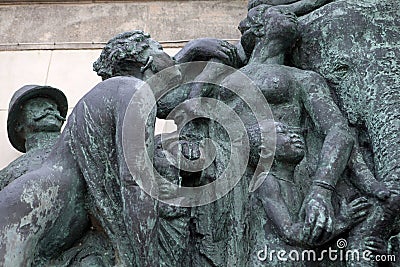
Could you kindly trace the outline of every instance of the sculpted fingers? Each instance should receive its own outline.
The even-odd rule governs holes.
[[[334,226],[334,222],[332,216],[330,216],[330,214],[326,209],[322,209],[323,211],[324,212],[320,212],[315,224],[315,228],[312,234],[311,240],[312,244],[316,244],[323,243],[330,238],[333,232]]]
[[[221,50],[216,53],[217,58],[218,58],[224,63],[228,65],[230,65],[230,58],[226,50]]]
[[[328,217],[324,216],[323,214],[319,214],[316,220],[314,229],[313,229],[312,233],[311,238],[310,237],[312,243],[317,243],[320,238],[322,234],[325,229],[325,226],[328,220]]]
[[[349,210],[348,212],[349,214],[349,220],[354,220],[355,222],[359,222],[365,219],[365,218],[368,214],[369,209],[371,205],[367,200],[365,197],[360,197],[350,202],[348,206]]]
[[[298,21],[297,16],[293,13],[287,13],[286,15],[293,23],[297,23]]]
[[[308,244],[317,244],[322,243],[330,237],[333,231],[334,225],[333,216],[332,212],[329,208],[330,206],[325,203],[322,199],[315,199],[310,201],[306,216],[306,220],[304,228],[305,233],[309,234]]]
[[[302,239],[307,241],[308,243],[311,239],[312,235],[313,228],[314,229],[318,214],[317,215],[318,211],[314,208],[316,207],[307,207],[306,210],[306,217],[302,232],[302,236],[301,237]]]
[[[233,45],[226,41],[223,41],[221,45],[223,49],[223,51],[227,56],[229,59],[229,65],[234,66],[236,66],[238,61],[237,48]]]
[[[367,201],[368,200],[364,197],[360,197],[352,201],[349,205],[353,215],[354,215],[360,212],[365,211],[372,205]]]
[[[378,254],[383,255],[387,253],[387,250],[386,241],[378,237],[367,237],[364,242],[365,246],[366,249],[371,251],[375,254]]]
[[[325,231],[330,234],[332,234],[334,229],[334,222],[332,217],[330,216],[328,216],[326,225],[325,226]]]

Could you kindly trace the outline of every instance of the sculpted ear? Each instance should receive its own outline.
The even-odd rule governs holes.
[[[17,125],[15,127],[16,132],[19,133],[23,132],[24,128],[24,127],[21,123],[17,123]]]
[[[20,117],[16,118],[14,126],[15,131],[18,133],[23,133],[25,130],[26,119],[25,112],[22,112],[22,115]]]
[[[265,29],[263,25],[259,25],[254,27],[254,31],[253,31],[255,35],[255,36],[260,37],[264,36],[265,34]]]
[[[260,150],[259,154],[261,158],[266,159],[270,159],[274,157],[274,151],[271,150],[266,147],[267,146],[261,145],[260,148]]]

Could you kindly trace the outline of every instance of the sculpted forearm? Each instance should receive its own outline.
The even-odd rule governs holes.
[[[297,15],[297,16],[301,16],[311,12],[316,9],[330,2],[332,2],[332,0],[300,0],[302,1],[297,1],[293,3],[285,5],[280,6],[284,11],[293,13]]]
[[[315,180],[325,182],[329,184],[334,187],[338,179],[344,170],[347,164],[354,141],[352,137],[348,131],[339,126],[338,127],[334,127],[330,130],[325,138],[320,154],[320,157],[317,170],[315,174]]]
[[[320,8],[320,7],[333,1],[334,0],[251,0],[248,5],[248,9],[255,7],[262,4],[270,5],[276,8],[283,10],[284,12],[297,14],[297,16],[301,16],[311,12],[316,9]]]
[[[318,166],[315,175],[315,179],[328,183],[334,187],[339,177],[346,167],[354,143],[354,139],[346,120],[331,96],[329,89],[324,79],[318,74],[311,72],[307,72],[306,79],[301,79],[302,84],[304,84],[301,96],[303,103],[317,130],[324,136],[325,136],[319,158]]]

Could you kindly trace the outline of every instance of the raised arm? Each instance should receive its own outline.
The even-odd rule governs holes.
[[[214,59],[218,60],[223,63],[230,66],[235,67],[241,66],[243,60],[239,54],[236,46],[226,41],[218,39],[212,38],[200,38],[191,41],[184,46],[174,57],[177,63],[184,63],[194,61],[208,61]]]
[[[319,8],[328,3],[332,2],[334,0],[254,0],[249,2],[248,8],[250,9],[254,7],[259,5],[264,4],[270,5],[282,10],[287,13],[293,13],[297,15],[297,16],[301,16],[311,12],[314,10]]]
[[[301,16],[311,12],[316,9],[317,9],[326,4],[330,2],[332,2],[332,0],[300,0],[302,1],[297,1],[293,3],[285,5],[279,6],[276,7],[280,8],[286,12],[288,12],[296,14],[297,16]]]

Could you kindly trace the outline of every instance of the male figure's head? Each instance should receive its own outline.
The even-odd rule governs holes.
[[[257,41],[261,38],[263,38],[268,41],[275,41],[275,46],[277,40],[285,49],[291,46],[298,37],[297,24],[297,17],[293,14],[286,14],[282,11],[269,5],[259,5],[251,9],[250,9],[245,19],[241,21],[238,27],[242,34],[241,39],[241,44],[245,51],[247,56],[250,56],[254,48]]]
[[[68,107],[67,100],[64,94],[58,89],[48,86],[30,85],[26,85],[15,92],[10,102],[7,124],[8,136],[11,143],[19,152],[26,152],[25,144],[27,137],[36,133],[49,132],[54,132],[59,133],[66,116]]]
[[[136,30],[129,32],[122,33],[109,40],[103,49],[101,55],[93,65],[93,68],[103,80],[116,76],[132,76],[143,80],[149,78],[154,74],[175,64],[172,58],[164,52],[161,45],[156,41],[151,38],[149,34],[143,32],[143,31]]]
[[[93,65],[93,68],[103,80],[116,76],[131,76],[146,81],[157,100],[157,117],[161,118],[165,118],[166,116],[176,104],[176,98],[183,98],[184,94],[175,95],[163,98],[162,96],[168,92],[173,88],[180,84],[182,78],[179,66],[175,64],[174,60],[166,53],[163,50],[162,46],[156,41],[151,38],[149,34],[136,30],[129,32],[121,33],[110,40],[103,49],[101,55]]]

